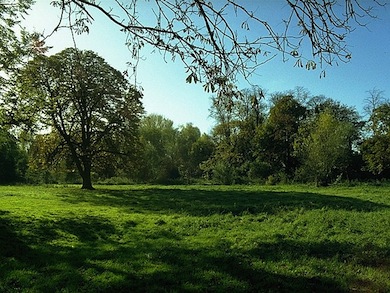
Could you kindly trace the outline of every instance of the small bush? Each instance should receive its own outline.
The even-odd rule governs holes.
[[[278,174],[273,174],[268,176],[266,182],[267,185],[286,184],[290,183],[288,176],[284,173],[276,173]]]
[[[267,185],[277,185],[275,184],[279,183],[279,179],[277,175],[270,175],[267,177],[266,184]]]
[[[218,184],[230,185],[235,183],[235,172],[236,174],[234,167],[233,167],[228,164],[224,162],[218,162],[215,166],[213,170],[213,180]]]

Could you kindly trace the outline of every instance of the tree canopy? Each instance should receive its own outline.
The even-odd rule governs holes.
[[[33,3],[33,0],[24,0],[22,1],[10,1],[9,3],[2,1],[0,4],[0,37],[2,41],[0,44],[0,71],[7,73],[19,65],[24,52],[27,34],[20,25],[21,20]]]
[[[17,83],[17,91],[8,97],[9,104],[13,106],[11,110],[21,113],[25,120],[32,119],[31,124],[42,129],[55,132],[58,138],[58,144],[53,147],[53,152],[58,155],[69,154],[83,180],[83,188],[92,189],[91,170],[104,162],[114,163],[116,161],[109,158],[114,155],[130,155],[134,150],[134,143],[137,137],[138,122],[142,113],[141,94],[131,86],[122,74],[110,66],[100,57],[91,51],[80,51],[76,49],[70,48],[49,57],[41,55],[30,62],[21,70]]]
[[[302,166],[299,171],[299,175],[315,181],[317,185],[324,185],[328,184],[338,176],[343,174],[350,163],[352,153],[351,146],[352,139],[355,129],[350,121],[344,121],[339,119],[333,115],[330,109],[325,109],[310,123],[301,129],[300,137],[295,142],[294,146],[296,151],[301,158]],[[311,128],[308,132],[307,127]]]
[[[362,147],[364,158],[367,164],[368,169],[375,174],[381,174],[390,172],[390,109],[390,103],[388,102],[375,108],[372,112],[369,119],[371,128],[371,136],[366,139],[362,144]]]
[[[27,154],[22,149],[18,143],[17,139],[13,136],[5,129],[0,128],[0,184],[9,183],[17,181],[22,181],[26,171],[27,167]]]
[[[0,37],[1,41],[0,46],[0,94],[4,92],[9,88],[6,85],[9,79],[15,71],[18,68],[28,60],[26,59],[40,53],[44,53],[49,49],[41,39],[40,33],[31,32],[22,26],[22,21],[28,13],[34,2],[34,0],[21,0],[17,1],[0,1]]]

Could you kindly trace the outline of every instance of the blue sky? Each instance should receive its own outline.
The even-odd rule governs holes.
[[[383,90],[386,98],[390,98],[390,6],[376,11],[378,19],[369,21],[368,27],[358,27],[348,38],[348,44],[352,53],[352,60],[348,63],[342,63],[338,66],[326,67],[326,78],[320,78],[321,69],[309,71],[303,68],[294,67],[294,59],[283,63],[282,56],[278,56],[258,69],[255,75],[251,78],[251,82],[264,88],[268,93],[291,90],[298,86],[304,87],[313,95],[324,95],[356,108],[362,114],[363,100],[368,96],[367,91],[374,89]],[[138,67],[137,80],[144,90],[144,106],[147,113],[155,113],[160,114],[174,121],[176,126],[191,122],[205,132],[209,132],[215,122],[209,117],[210,99],[210,93],[205,93],[201,85],[189,84],[185,82],[186,75],[184,67],[180,61],[172,62],[170,60],[164,61],[160,53],[152,53],[151,48],[145,48],[142,53],[143,59],[139,63]],[[118,28],[108,22],[99,20],[90,27],[90,33],[76,37],[77,45],[80,49],[89,49],[95,51],[114,67],[120,70],[125,70],[130,54],[125,45],[125,35],[120,33]],[[38,0],[25,24],[30,29],[48,33],[55,27],[59,14],[59,10],[51,7],[48,0]],[[274,1],[253,1],[251,5],[256,5],[269,17],[269,21],[277,24],[280,20],[280,11],[288,9],[281,0]],[[73,46],[71,35],[68,30],[61,30],[47,40],[47,44],[54,47],[49,53],[56,53],[67,47]],[[245,81],[238,85],[241,89],[249,86]]]

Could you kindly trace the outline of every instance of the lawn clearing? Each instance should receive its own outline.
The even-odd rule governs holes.
[[[362,186],[346,188],[314,188],[303,186],[232,186],[100,186],[94,191],[81,190],[77,187],[45,186],[40,187],[20,186],[10,187],[2,186],[0,190],[0,292],[9,292],[182,292],[390,292],[390,188],[374,186]]]

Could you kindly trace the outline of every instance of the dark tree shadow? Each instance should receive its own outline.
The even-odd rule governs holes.
[[[197,189],[192,190],[182,189],[164,189],[153,188],[140,190],[136,189],[123,191],[104,189],[99,190],[95,192],[81,193],[73,195],[63,195],[63,200],[67,202],[76,204],[82,202],[87,202],[94,205],[105,206],[113,206],[121,208],[126,212],[149,212],[151,211],[159,213],[183,213],[195,216],[209,216],[213,214],[226,214],[230,213],[234,215],[265,213],[274,214],[283,211],[294,210],[298,208],[309,210],[325,208],[325,209],[370,212],[389,208],[389,206],[384,204],[354,198],[306,192],[251,191],[233,190],[225,191]]]
[[[2,235],[0,244],[2,249],[0,255],[2,260],[0,286],[2,292],[32,291],[43,292],[56,292],[60,291],[77,292],[232,292],[328,292],[342,292],[346,290],[333,281],[325,278],[310,278],[286,276],[254,268],[251,264],[250,256],[263,256],[264,248],[246,253],[227,249],[217,249],[213,246],[208,249],[187,248],[179,244],[181,240],[175,234],[159,233],[148,239],[135,234],[131,245],[113,243],[108,235],[116,232],[114,226],[109,224],[106,219],[98,217],[86,217],[79,220],[67,219],[50,223],[44,222],[38,223],[31,238],[22,238],[12,231],[7,220],[1,219],[0,224]],[[74,248],[50,246],[50,242],[56,239],[61,231],[71,232],[80,239],[81,244]],[[19,271],[33,271],[35,275],[25,282],[12,276]],[[89,277],[89,274],[95,276],[108,276],[113,278],[100,283]],[[164,267],[150,271],[144,270],[146,258],[151,266]],[[115,249],[103,250],[105,244],[114,244]],[[42,240],[42,233],[50,232],[44,242]],[[107,267],[107,263],[118,264]],[[286,250],[291,249],[287,244]]]
[[[21,259],[25,259],[25,257],[33,255],[33,251],[23,239],[21,239],[13,229],[14,223],[10,220],[6,218],[2,218],[9,213],[5,211],[0,211],[0,239],[1,257],[10,258]]]

